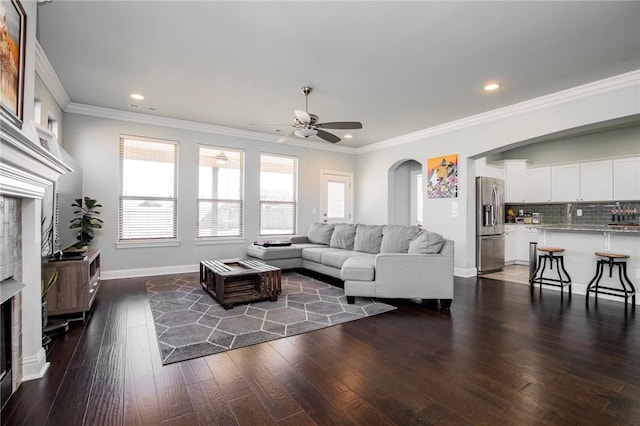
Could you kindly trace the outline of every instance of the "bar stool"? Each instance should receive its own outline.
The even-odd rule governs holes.
[[[537,267],[530,281],[530,283],[532,290],[536,283],[540,285],[540,289],[542,289],[542,285],[548,285],[560,287],[561,295],[562,300],[564,293],[564,287],[568,285],[568,293],[570,298],[572,285],[571,279],[564,266],[563,254],[557,254],[566,251],[562,248],[554,247],[547,247],[541,246],[536,248],[539,253]],[[555,261],[558,278],[544,277],[544,273],[547,266],[547,260],[549,264],[549,270],[553,271]]]
[[[587,286],[586,297],[586,304],[588,305],[590,292],[594,292],[597,304],[598,293],[615,296],[624,297],[625,301],[625,310],[627,307],[627,301],[630,296],[632,300],[632,309],[635,310],[636,300],[636,293],[633,285],[627,275],[626,261],[630,256],[625,254],[621,254],[602,252],[595,252],[596,256],[601,258],[597,260],[596,269],[596,273]],[[618,272],[621,288],[612,287],[599,285],[605,266],[609,266],[609,277],[612,277],[612,271],[614,266],[618,266]]]

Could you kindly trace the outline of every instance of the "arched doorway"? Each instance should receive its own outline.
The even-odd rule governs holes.
[[[423,170],[421,163],[412,159],[404,159],[398,161],[391,166],[388,171],[388,186],[389,190],[388,203],[388,224],[413,225],[421,224],[423,219],[421,207],[423,200],[422,186],[421,181]]]

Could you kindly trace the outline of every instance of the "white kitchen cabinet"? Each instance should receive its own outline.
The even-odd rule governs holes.
[[[580,163],[580,201],[609,201],[613,199],[613,163],[610,159],[603,161]]]
[[[551,169],[551,201],[580,201],[580,164],[568,164],[566,165],[552,166]]]
[[[613,160],[613,200],[621,201],[630,200],[640,200],[640,157],[632,157],[628,158],[617,159]]]
[[[605,160],[603,161],[579,163],[555,166],[551,166],[551,200],[555,202],[588,201],[609,201],[613,199],[613,169],[611,160]]]
[[[537,242],[538,230],[525,225],[519,225],[517,230],[516,263],[523,265],[529,265],[529,242]]]
[[[517,235],[517,231],[518,225],[505,225],[505,264],[514,264],[516,261]]]
[[[551,201],[551,167],[538,167],[536,168],[530,168],[526,170],[526,196],[525,198],[527,202],[547,202]]]
[[[526,160],[505,160],[504,163],[505,189],[505,202],[518,203],[523,203],[526,199],[526,173],[527,167]]]

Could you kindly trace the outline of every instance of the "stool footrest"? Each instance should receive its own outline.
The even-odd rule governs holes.
[[[589,293],[599,293],[625,297],[625,292],[623,289],[598,285],[597,288],[595,286],[589,289]],[[635,295],[635,290],[626,290],[626,296],[631,296]],[[607,290],[613,293],[606,292],[602,290]]]
[[[532,284],[547,285],[555,286],[560,287],[571,286],[571,284],[573,283],[562,280],[549,278],[537,278],[531,281]]]

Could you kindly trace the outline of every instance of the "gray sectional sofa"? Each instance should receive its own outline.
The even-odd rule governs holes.
[[[344,288],[349,303],[354,303],[355,296],[383,298],[439,299],[443,308],[449,308],[453,295],[454,242],[444,238],[439,234],[412,226],[391,225],[338,224],[315,223],[311,225],[306,236],[295,236],[290,238],[291,246],[266,247],[254,244],[247,248],[247,255],[283,269],[302,268],[340,279],[344,282]]]

